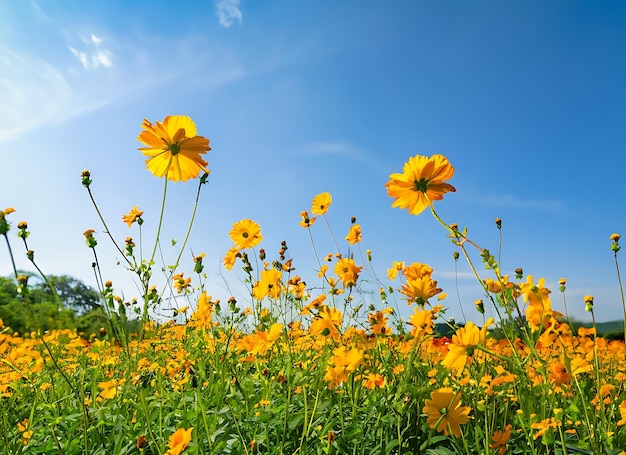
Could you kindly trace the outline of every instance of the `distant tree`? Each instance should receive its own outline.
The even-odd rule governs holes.
[[[101,303],[98,291],[91,287],[85,284],[80,279],[65,275],[53,276],[48,277],[50,282],[52,283],[63,306],[74,311],[79,315],[99,308]]]

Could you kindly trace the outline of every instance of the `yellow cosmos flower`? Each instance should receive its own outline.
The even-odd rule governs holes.
[[[441,388],[431,393],[431,399],[425,400],[424,412],[428,415],[427,422],[430,428],[435,428],[439,432],[443,431],[446,436],[452,434],[456,437],[461,436],[460,424],[466,424],[469,420],[469,414],[471,408],[461,405],[461,396],[460,392],[455,393],[451,388]]]
[[[168,450],[165,455],[180,455],[187,447],[192,438],[192,432],[193,428],[186,429],[180,428],[169,437],[168,442]]]
[[[362,240],[362,235],[361,226],[358,224],[353,224],[350,229],[349,233],[348,234],[345,238],[350,244],[360,243]]]
[[[263,238],[260,227],[258,224],[251,220],[247,219],[240,220],[242,221],[234,223],[229,235],[232,240],[238,249],[240,250],[248,248],[253,248],[261,242]]]
[[[388,195],[395,199],[391,207],[407,208],[411,214],[418,215],[434,201],[443,199],[443,195],[448,192],[453,192],[457,190],[451,185],[444,182],[452,177],[455,169],[443,155],[437,154],[429,157],[418,155],[411,157],[404,165],[402,173],[395,173],[390,175],[390,179],[386,184]]]
[[[200,171],[211,172],[205,167],[209,164],[201,156],[211,149],[208,139],[202,136],[198,136],[196,125],[189,116],[174,115],[165,117],[164,121],[153,124],[144,118],[143,129],[137,139],[148,147],[138,147],[144,155],[150,157],[146,161],[147,168],[154,175],[158,177],[165,177],[169,180],[176,181],[185,181],[189,179],[198,177]]]
[[[282,285],[281,287],[282,272],[273,268],[271,269],[261,271],[261,280],[256,282],[253,287],[252,292],[253,297],[258,300],[261,300],[267,296],[276,300],[280,295]]]
[[[323,215],[327,212],[329,208],[332,203],[332,198],[331,194],[327,192],[323,192],[315,196],[312,201],[312,205],[311,212],[315,215]]]
[[[315,221],[318,218],[314,217],[310,217],[308,212],[303,210],[300,214],[301,217],[300,226],[304,228],[308,228],[313,225]]]
[[[356,265],[353,259],[349,258],[342,258],[338,260],[334,270],[337,276],[343,283],[344,288],[355,286],[358,278],[358,276],[363,267]]]
[[[437,281],[433,280],[429,275],[423,275],[425,276],[407,280],[407,282],[401,286],[400,293],[408,297],[407,302],[408,303],[414,302],[422,306],[432,297],[442,292],[442,289],[437,287]]]
[[[132,224],[137,221],[140,225],[142,223],[141,216],[142,216],[144,212],[140,210],[138,210],[138,206],[137,205],[127,214],[122,216],[122,221],[126,223],[130,228]]]

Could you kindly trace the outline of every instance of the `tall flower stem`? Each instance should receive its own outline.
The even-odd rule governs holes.
[[[624,340],[626,344],[626,304],[623,286],[622,283],[620,271],[618,261],[618,251],[615,251],[614,254],[615,264],[617,273],[617,277],[620,291],[622,307],[623,307],[624,323]]]
[[[154,260],[159,242],[160,236],[164,215],[167,192],[168,180],[166,173],[164,180],[164,184],[163,195],[161,204],[161,208],[157,230],[154,243],[153,250],[151,254],[149,263],[152,264]]]
[[[86,186],[87,190],[90,198],[95,209],[102,223],[105,230],[104,232],[108,235],[113,244],[121,255],[126,261],[129,266],[132,266],[131,262],[126,256],[117,243],[113,237],[103,216],[96,202],[91,190],[90,186]]]
[[[197,210],[202,185],[206,183],[208,177],[208,173],[205,173],[200,179],[197,191],[194,205],[191,217],[185,238],[183,242],[178,256],[175,262],[174,266],[177,268],[191,233],[192,228],[194,223],[195,217]],[[172,275],[175,270],[172,270]]]
[[[8,250],[14,273],[15,278],[17,281],[18,277],[18,274],[14,258],[9,240],[7,234],[3,234],[5,238]]]

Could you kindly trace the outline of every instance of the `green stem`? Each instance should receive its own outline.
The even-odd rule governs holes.
[[[88,194],[97,213],[102,223],[105,230],[104,232],[108,235],[113,244],[121,255],[126,261],[129,266],[133,266],[129,260],[126,256],[113,237],[103,216],[99,209],[99,208],[95,200],[91,191],[90,187],[87,187]]]
[[[195,218],[199,201],[200,193],[202,186],[206,181],[205,178],[201,178],[199,182],[192,214],[187,231],[185,238],[182,245],[178,256],[175,262],[175,267],[177,268],[180,260],[183,254],[184,250],[189,238]],[[173,274],[174,270],[170,273]]]
[[[154,260],[159,242],[160,234],[162,226],[164,214],[165,206],[167,191],[168,178],[167,174],[165,175],[164,184],[163,196],[162,200],[158,226],[153,249],[149,263],[152,264]]]
[[[624,340],[626,344],[626,304],[624,292],[621,277],[618,261],[617,251],[615,251],[614,255],[617,274],[618,281],[620,292],[622,305],[623,309],[624,319]]]
[[[18,277],[18,274],[15,263],[14,258],[10,244],[7,234],[6,233],[2,235],[4,235],[9,253],[16,281],[17,281]]]

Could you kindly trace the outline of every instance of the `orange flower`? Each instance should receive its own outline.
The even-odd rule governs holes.
[[[137,139],[148,147],[137,148],[145,155],[151,157],[146,160],[147,169],[154,175],[158,177],[165,177],[169,180],[176,181],[185,181],[189,179],[198,177],[200,171],[211,172],[205,167],[209,164],[200,156],[211,150],[208,139],[202,136],[198,136],[196,125],[189,116],[174,115],[165,117],[164,121],[153,124],[144,118],[143,129]]]
[[[314,217],[310,217],[308,212],[303,210],[300,214],[301,217],[300,226],[304,228],[308,228],[313,225],[315,221],[318,218]]]
[[[489,448],[494,449],[499,449],[499,455],[503,455],[506,451],[506,445],[511,435],[512,425],[508,424],[503,431],[495,431],[491,438],[492,442],[489,446]]]
[[[428,415],[427,422],[430,428],[435,428],[439,432],[443,431],[446,436],[451,434],[458,438],[461,434],[460,425],[465,424],[469,421],[469,414],[471,408],[461,405],[461,392],[455,392],[450,388],[441,388],[431,392],[431,399],[425,400],[424,412]]]
[[[187,447],[192,438],[192,432],[193,428],[185,429],[179,428],[169,437],[168,442],[168,450],[165,455],[180,455]]]
[[[455,169],[443,155],[437,154],[429,157],[418,155],[411,157],[404,165],[402,173],[395,173],[390,175],[390,179],[386,185],[388,195],[395,199],[391,207],[407,208],[411,214],[418,215],[435,201],[443,199],[444,193],[453,192],[457,190],[451,185],[444,182],[452,177]]]
[[[138,206],[137,205],[127,214],[122,216],[122,221],[128,224],[129,229],[133,223],[137,221],[141,226],[142,221],[141,218],[144,212],[140,210],[138,210]]]
[[[361,226],[358,224],[353,224],[350,229],[349,233],[348,234],[345,238],[350,244],[360,243],[362,240],[362,235]]]

